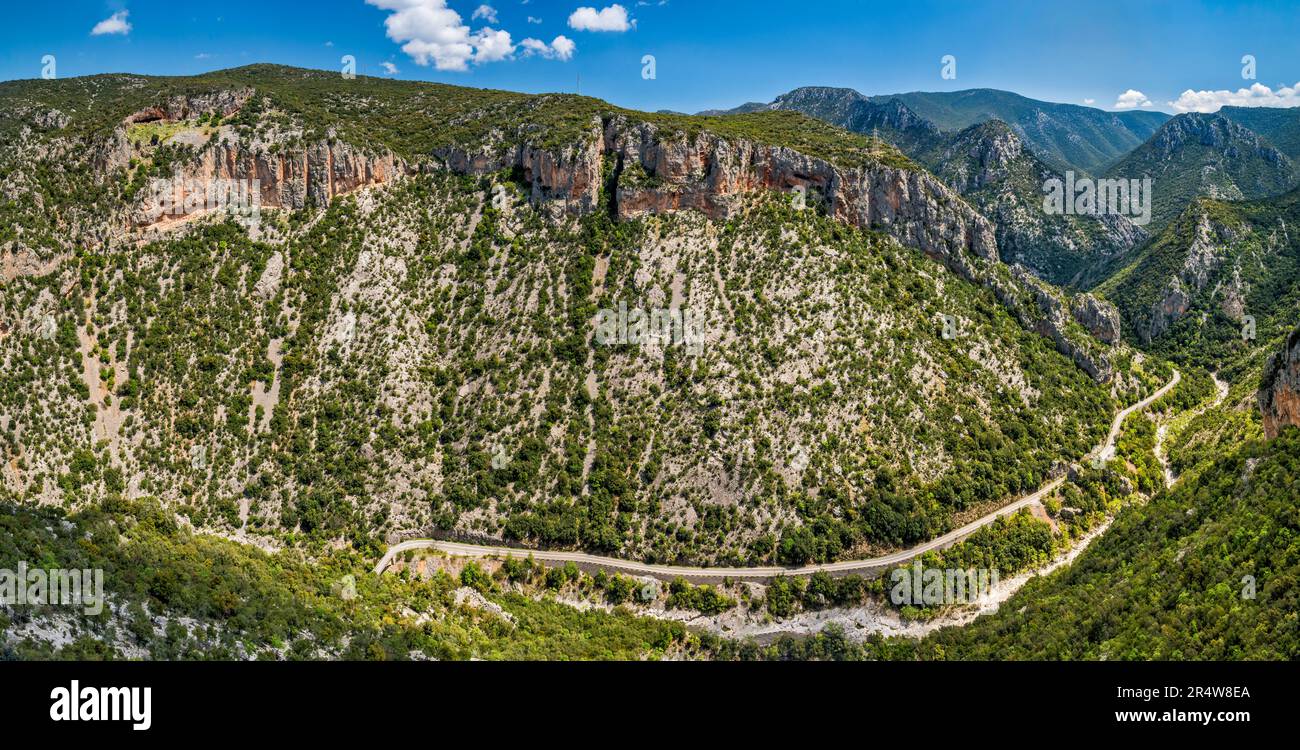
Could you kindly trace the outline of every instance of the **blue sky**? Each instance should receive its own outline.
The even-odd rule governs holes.
[[[337,71],[343,54],[356,57],[358,73],[532,92],[580,91],[632,108],[690,111],[764,100],[801,85],[848,86],[868,94],[992,87],[1045,100],[1170,111],[1211,110],[1226,102],[1286,107],[1300,104],[1300,2],[1047,2],[931,0],[678,0],[612,3],[596,0],[232,0],[181,3],[174,0],[67,0],[60,2],[12,0],[0,31],[0,80],[40,77],[43,55],[55,55],[59,78],[114,71],[174,76],[265,61]],[[941,77],[945,54],[956,58],[956,79]],[[1256,79],[1242,78],[1244,55],[1254,56]],[[644,55],[655,56],[655,78],[642,77]]]

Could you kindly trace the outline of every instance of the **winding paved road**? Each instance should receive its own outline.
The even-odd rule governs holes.
[[[651,564],[573,551],[555,551],[481,545],[426,539],[412,540],[393,545],[374,567],[375,574],[384,571],[396,556],[408,550],[432,548],[453,556],[479,557],[531,556],[537,561],[547,563],[575,563],[579,568],[671,580],[680,577],[699,583],[717,583],[724,579],[761,581],[780,576],[806,576],[821,571],[834,575],[874,572],[904,563],[926,552],[946,548],[1002,516],[1014,513],[1038,501],[1066,481],[1064,476],[1050,481],[1033,493],[1025,496],[941,536],[902,551],[865,559],[794,567],[775,566],[734,568],[722,567],[707,568]],[[1120,411],[1115,417],[1105,443],[1084,458],[1100,456],[1108,459],[1114,454],[1114,445],[1124,420],[1132,413],[1145,408],[1171,390],[1182,378],[1176,370],[1171,381],[1147,398]]]

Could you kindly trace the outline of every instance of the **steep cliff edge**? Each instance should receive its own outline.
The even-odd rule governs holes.
[[[1070,319],[1071,309],[1035,284],[1029,274],[1012,274],[1000,261],[994,227],[939,179],[918,167],[900,164],[902,157],[891,149],[880,159],[867,152],[847,161],[816,157],[789,147],[721,135],[705,130],[691,134],[617,114],[593,123],[585,141],[552,151],[499,139],[475,149],[449,147],[434,151],[438,165],[460,173],[485,174],[514,169],[529,186],[533,202],[571,213],[587,213],[598,207],[602,185],[612,190],[610,207],[619,219],[680,210],[697,210],[718,221],[735,217],[748,193],[767,190],[789,193],[794,204],[821,211],[845,224],[886,234],[940,262],[963,279],[990,288],[1025,326],[1053,340],[1057,348],[1101,383],[1114,374],[1107,358]],[[1083,306],[1075,314],[1088,316],[1088,328],[1097,327],[1093,307]],[[1101,335],[1112,342],[1116,338],[1102,327]]]
[[[820,198],[828,215],[855,227],[878,230],[939,260],[965,253],[990,261],[999,260],[993,227],[931,174],[868,159],[857,165],[841,165],[788,148],[742,140],[728,140],[706,131],[691,139],[680,133],[665,134],[653,125],[616,117],[605,125],[604,150],[618,160],[624,172],[635,165],[649,178],[645,182],[619,181],[617,208],[620,218],[683,208],[699,209],[716,220],[730,218],[743,194],[757,190],[801,191],[808,206]]]
[[[308,207],[324,207],[334,198],[366,186],[383,184],[412,171],[406,162],[390,153],[373,155],[363,153],[349,144],[331,140],[323,140],[293,149],[274,152],[238,143],[216,143],[193,159],[178,165],[174,172],[148,191],[131,216],[132,226],[142,227],[208,210],[210,201],[205,201],[218,181],[235,181],[256,190],[257,206],[296,210]],[[160,199],[165,199],[175,210],[165,210]]]
[[[1264,430],[1266,437],[1274,439],[1285,425],[1300,425],[1300,328],[1296,328],[1288,337],[1281,351],[1274,353],[1266,363],[1257,398]]]
[[[221,121],[238,115],[256,96],[252,88],[171,97],[161,104],[144,108],[129,115],[92,154],[92,162],[103,177],[123,169],[137,181],[147,181],[127,220],[133,228],[143,228],[210,210],[216,199],[225,200],[225,183],[235,183],[237,197],[257,207],[296,209],[327,206],[331,199],[369,185],[383,184],[412,171],[408,162],[388,150],[362,149],[339,138],[332,127],[320,137],[312,137],[299,128],[258,127],[251,138]]]

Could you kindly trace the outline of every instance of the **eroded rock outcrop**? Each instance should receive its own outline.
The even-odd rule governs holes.
[[[1097,382],[1108,382],[1115,375],[1110,359],[1095,342],[1069,333],[1071,318],[1065,303],[1054,289],[1039,279],[1027,267],[1017,264],[1012,267],[1012,276],[1018,287],[1031,292],[1042,317],[1029,317],[1014,303],[1016,289],[1009,289],[1002,285],[994,287],[995,293],[1017,316],[1022,324],[1053,341],[1058,351],[1069,358]]]
[[[829,215],[852,226],[881,231],[938,259],[965,251],[990,261],[999,259],[992,225],[927,172],[877,163],[859,167],[842,167],[788,148],[722,138],[706,132],[691,138],[678,132],[667,136],[649,123],[634,123],[617,116],[605,128],[605,151],[618,161],[621,171],[639,167],[650,179],[645,183],[619,181],[617,208],[620,218],[631,218],[648,213],[691,208],[723,220],[740,207],[744,194],[758,190],[803,190],[823,196]]]
[[[329,139],[310,144],[303,148],[273,153],[266,149],[228,142],[213,143],[193,159],[179,167],[173,175],[154,184],[131,217],[132,225],[139,227],[212,209],[213,202],[209,197],[218,183],[228,181],[237,185],[238,201],[243,201],[244,192],[256,194],[256,207],[294,209],[327,206],[331,199],[366,186],[386,183],[412,170],[407,163],[391,153],[369,154],[341,141]]]
[[[446,147],[434,149],[435,165],[462,174],[487,174],[504,170],[520,170],[523,181],[530,185],[532,202],[536,205],[555,207],[567,213],[582,214],[595,210],[598,204],[601,178],[602,154],[599,128],[593,123],[593,130],[584,141],[551,151],[529,144],[489,143],[477,149]]]
[[[130,124],[162,120],[177,121],[184,120],[206,113],[215,113],[224,118],[238,112],[253,95],[255,90],[249,88],[233,90],[222,90],[200,94],[172,96],[161,105],[146,108],[130,115],[125,119],[124,124]]]
[[[1257,397],[1265,436],[1272,439],[1287,425],[1300,425],[1300,328],[1296,328],[1288,337],[1281,351],[1273,354],[1266,363]]]
[[[831,216],[854,226],[879,230],[934,257],[945,257],[964,250],[991,261],[999,258],[992,225],[927,172],[881,165],[845,168],[785,147],[726,139],[706,131],[693,136],[662,132],[653,125],[617,116],[594,126],[589,139],[550,152],[527,144],[511,146],[499,141],[474,149],[451,147],[434,150],[437,165],[459,173],[480,174],[519,169],[535,203],[555,204],[572,213],[585,213],[598,207],[604,158],[614,160],[616,175],[627,175],[617,181],[614,204],[620,218],[627,219],[649,214],[692,209],[719,220],[729,218],[742,206],[746,194],[761,190],[805,190],[824,198]]]
[[[1187,312],[1194,296],[1206,286],[1223,261],[1221,248],[1233,239],[1234,233],[1230,228],[1211,220],[1207,212],[1200,208],[1195,215],[1192,240],[1188,247],[1182,264],[1174,276],[1168,280],[1158,299],[1150,308],[1147,325],[1136,331],[1143,343],[1148,343],[1158,337]]]
[[[1117,343],[1120,338],[1120,315],[1116,306],[1109,302],[1101,300],[1089,293],[1083,293],[1076,296],[1071,304],[1071,312],[1074,318],[1089,331],[1089,333],[1102,342],[1109,344]]]

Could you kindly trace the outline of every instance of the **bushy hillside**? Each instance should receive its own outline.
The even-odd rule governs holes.
[[[192,533],[171,512],[151,499],[128,501],[116,498],[73,513],[0,501],[0,568],[13,571],[23,562],[31,569],[103,570],[104,606],[95,614],[80,606],[0,606],[0,659],[167,659],[171,660],[304,659],[396,660],[411,659],[643,659],[699,655],[699,643],[680,624],[635,617],[622,610],[582,612],[551,600],[540,601],[473,575],[417,577],[374,576],[362,554],[346,551],[308,560],[293,551],[271,554],[229,540]]]
[[[1095,290],[1117,304],[1124,318],[1126,333],[1160,354],[1208,369],[1216,369],[1251,351],[1255,365],[1290,331],[1300,314],[1300,243],[1294,231],[1300,216],[1300,193],[1292,192],[1275,198],[1243,202],[1200,199],[1192,204],[1119,271]],[[1245,317],[1254,318],[1253,333]]]
[[[1249,442],[1222,456],[1192,482],[1182,482],[1144,507],[1130,509],[1069,568],[1030,583],[995,613],[965,628],[944,630],[921,643],[921,658],[1114,659],[1295,659],[1300,652],[1295,613],[1300,606],[1300,551],[1296,541],[1300,520],[1295,502],[1300,474],[1300,432],[1292,427],[1272,442]]]
[[[57,334],[46,340],[33,329],[4,338],[10,487],[24,496],[69,504],[115,492],[156,494],[203,527],[250,535],[369,538],[441,528],[660,559],[766,559],[785,526],[816,523],[830,557],[866,543],[890,546],[928,539],[960,514],[1036,486],[1056,460],[1088,451],[1113,407],[1109,396],[1040,337],[1022,329],[992,297],[891,241],[783,207],[756,205],[745,219],[721,226],[692,215],[610,224],[602,216],[556,226],[515,198],[501,211],[489,207],[490,185],[439,176],[340,201],[319,216],[281,216],[276,241],[252,241],[232,222],[200,226],[179,237],[81,255],[50,276],[17,279],[4,289],[7,311],[41,310],[57,322]],[[703,314],[702,351],[694,355],[681,346],[599,346],[592,335],[596,312],[620,306],[646,310],[677,305]],[[943,339],[943,315],[956,319],[959,337]]]

